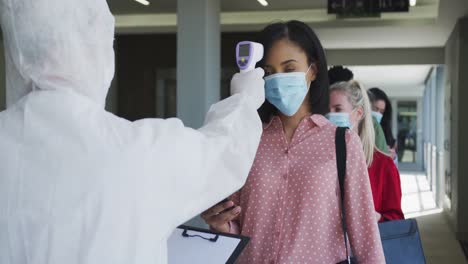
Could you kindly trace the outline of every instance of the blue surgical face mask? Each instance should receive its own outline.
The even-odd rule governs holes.
[[[328,114],[327,117],[331,123],[335,124],[338,127],[343,127],[352,128],[353,127],[350,120],[350,114],[348,113],[343,113],[341,112],[339,113],[332,112]]]
[[[372,111],[372,115],[375,119],[376,117],[377,122],[380,123],[381,123],[381,121],[383,117],[383,116],[380,112]]]
[[[281,73],[275,74],[265,77],[265,92],[267,100],[286,116],[292,116],[298,111],[304,100],[309,90],[309,85],[307,84],[306,75],[310,68],[310,66],[307,72],[301,72]]]

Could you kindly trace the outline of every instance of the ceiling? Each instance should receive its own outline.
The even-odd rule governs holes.
[[[468,15],[468,0],[417,0],[417,5],[411,8],[409,13],[384,13],[380,18],[362,19],[337,19],[335,15],[327,15],[327,0],[268,0],[269,6],[263,7],[255,0],[220,0],[221,4],[221,27],[224,32],[255,32],[260,30],[268,24],[280,20],[284,21],[295,19],[308,23],[315,31],[326,49],[384,49],[444,47],[458,19],[464,15]],[[152,3],[147,7],[133,0],[107,0],[112,11],[116,18],[116,30],[118,34],[157,33],[175,33],[177,29],[177,0],[147,0]]]
[[[221,0],[221,10],[225,12],[252,11],[292,10],[315,9],[327,9],[327,0],[293,0],[289,1],[281,0],[266,0],[270,4],[266,7],[262,6],[257,0]],[[107,0],[114,14],[127,14],[150,13],[175,13],[177,10],[177,0],[147,0],[151,3],[149,6],[145,6],[133,0]],[[427,6],[437,4],[440,0],[417,0],[418,6]]]
[[[354,78],[364,85],[367,88],[378,87],[389,93],[389,97],[421,97],[423,94],[425,82],[433,66],[431,65],[391,65],[387,66],[347,66],[354,73]]]
[[[327,0],[294,0],[290,1],[280,0],[267,0],[269,4],[267,7],[264,7],[255,0],[221,0],[221,10],[224,12],[251,11],[291,10],[306,9],[318,9],[327,7]],[[150,6],[145,6],[133,0],[107,0],[111,8],[111,11],[115,14],[125,14],[148,13],[175,13],[177,10],[177,0],[147,0],[150,2]],[[428,2],[432,0],[420,0]]]
[[[297,19],[308,23],[318,34],[325,48],[330,49],[394,48],[443,47],[447,40],[458,18],[468,13],[468,0],[417,0],[417,5],[411,8],[409,13],[384,13],[380,18],[362,19],[337,19],[335,15],[327,15],[327,0],[268,0],[269,6],[263,7],[255,0],[221,0],[221,23],[223,32],[259,31],[266,25],[274,21]],[[152,3],[148,6],[141,5],[133,0],[107,0],[116,18],[117,32],[121,34],[148,33],[164,33],[177,31],[177,0],[148,0]]]

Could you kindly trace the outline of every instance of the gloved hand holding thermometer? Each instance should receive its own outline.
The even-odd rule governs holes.
[[[263,58],[264,52],[263,44],[247,41],[242,41],[237,44],[236,51],[236,61],[240,70],[240,73],[234,75],[231,84],[231,94],[244,94],[249,97],[258,109],[265,102],[264,79],[263,81],[264,71],[260,68],[255,68],[257,62]]]

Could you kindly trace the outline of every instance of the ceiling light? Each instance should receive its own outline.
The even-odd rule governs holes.
[[[263,6],[268,6],[268,2],[265,0],[256,0]]]
[[[417,6],[416,5],[417,0],[410,0],[410,6],[415,7],[413,6]]]
[[[149,1],[145,0],[134,0],[137,2],[143,5],[147,6],[151,3]]]

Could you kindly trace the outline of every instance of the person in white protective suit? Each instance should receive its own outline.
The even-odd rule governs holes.
[[[167,262],[167,238],[176,227],[238,190],[244,184],[255,156],[262,130],[261,122],[256,111],[264,101],[263,70],[259,69],[234,76],[231,85],[233,96],[214,105],[207,115],[205,126],[198,130],[187,128],[178,119],[162,120],[152,119],[130,122],[104,111],[105,96],[114,72],[114,21],[105,0],[0,0],[0,23],[2,27],[6,51],[7,81],[7,110],[0,113],[0,264],[155,264]]]

